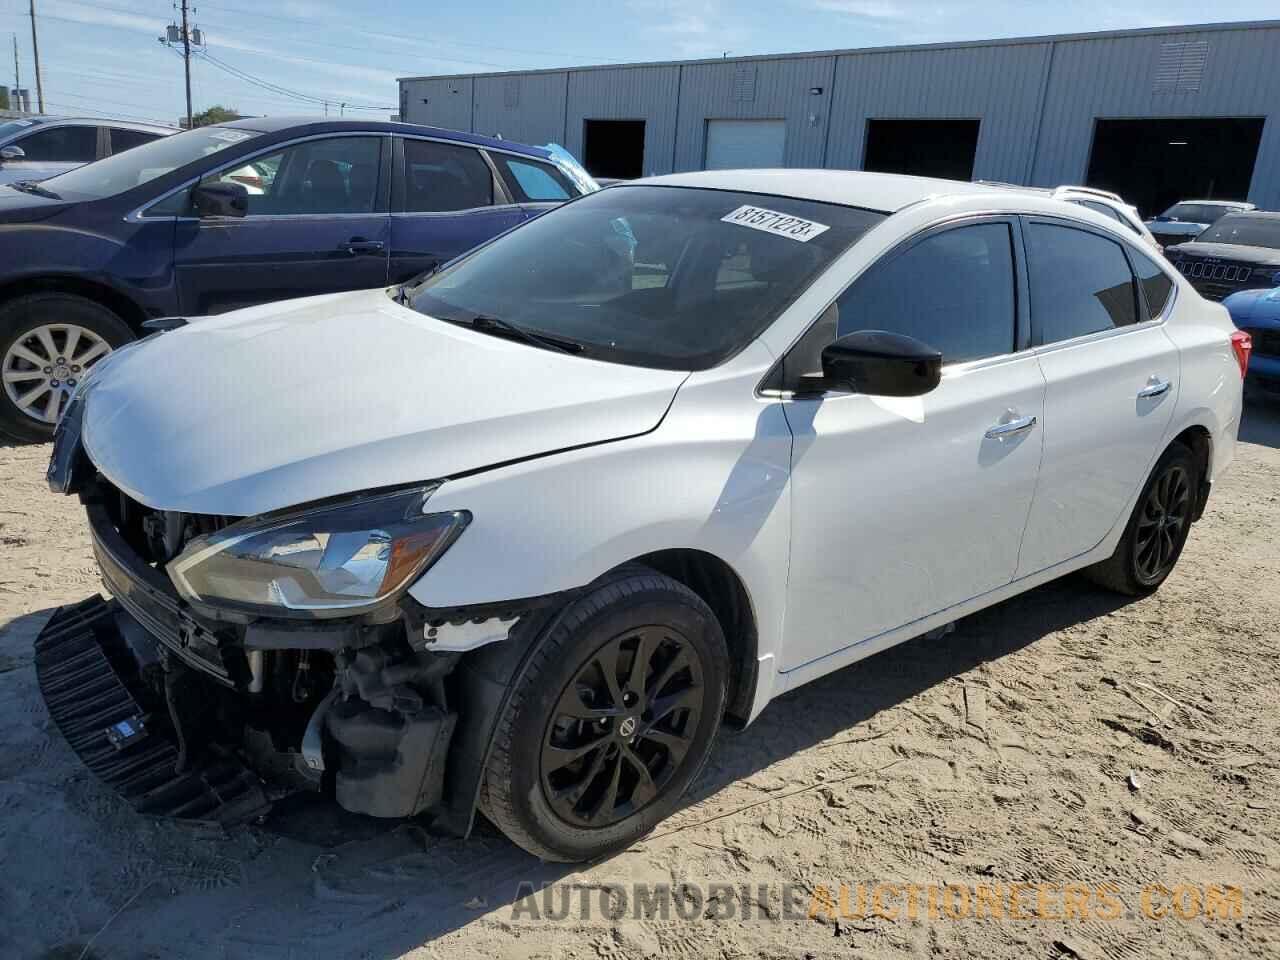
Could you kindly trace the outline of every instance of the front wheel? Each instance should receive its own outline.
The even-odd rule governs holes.
[[[114,312],[84,297],[60,292],[43,292],[19,297],[0,306],[0,399],[0,434],[21,442],[41,442],[50,439],[59,416],[79,382],[94,365],[114,349],[133,339],[132,331]]]
[[[496,732],[481,798],[481,811],[515,843],[545,860],[575,861],[592,859],[632,844],[673,811],[710,752],[725,706],[729,656],[717,617],[696,594],[674,580],[646,569],[639,570],[605,582],[575,602],[537,644],[524,671],[517,679]]]
[[[1200,484],[1202,467],[1191,450],[1180,443],[1175,443],[1162,455],[1139,497],[1124,534],[1111,557],[1085,570],[1086,575],[1101,585],[1130,596],[1141,596],[1155,592],[1170,574],[1179,558],[1189,534]]]

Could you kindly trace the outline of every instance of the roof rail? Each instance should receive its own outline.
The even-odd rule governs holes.
[[[1054,197],[1063,192],[1069,192],[1082,193],[1108,199],[1120,203],[1124,203],[1123,197],[1113,192],[1085,186],[1071,185],[1062,185],[1054,189],[1053,193]]]

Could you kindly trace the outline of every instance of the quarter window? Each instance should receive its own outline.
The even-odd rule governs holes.
[[[404,143],[405,183],[404,212],[431,213],[470,209],[492,205],[494,187],[492,171],[479,152],[473,148],[440,142],[406,139]]]
[[[518,199],[533,202],[548,202],[565,201],[577,195],[567,177],[553,165],[525,159],[520,159],[505,154],[493,153],[491,155],[512,191]]]
[[[40,130],[16,142],[25,153],[24,160],[44,162],[70,162],[89,163],[96,159],[98,128],[91,126],[59,126]]]
[[[1096,234],[1068,227],[1032,222],[1027,227],[1028,263],[1034,344],[1044,345],[1132,324],[1138,319],[1135,279],[1120,244]]]
[[[1145,255],[1131,249],[1130,258],[1144,293],[1148,313],[1146,318],[1155,318],[1162,315],[1173,291],[1173,282],[1166,273]]]
[[[941,351],[946,364],[1010,353],[1014,350],[1016,320],[1014,271],[1010,225],[1000,222],[960,227],[928,236],[894,258],[876,265],[837,300],[836,328],[838,337],[861,330],[886,330],[914,337]]]
[[[205,180],[240,183],[249,192],[248,215],[329,215],[374,212],[378,209],[378,185],[382,137],[343,137],[308,141],[275,153],[256,157],[240,166],[225,169]]]

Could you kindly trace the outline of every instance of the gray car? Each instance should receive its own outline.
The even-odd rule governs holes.
[[[0,184],[46,179],[85,164],[177,132],[176,128],[131,121],[41,116],[0,121]]]

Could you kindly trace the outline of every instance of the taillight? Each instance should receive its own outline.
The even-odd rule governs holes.
[[[1246,375],[1249,360],[1253,347],[1252,337],[1248,332],[1238,330],[1230,335],[1231,344],[1237,360],[1242,378]]]

